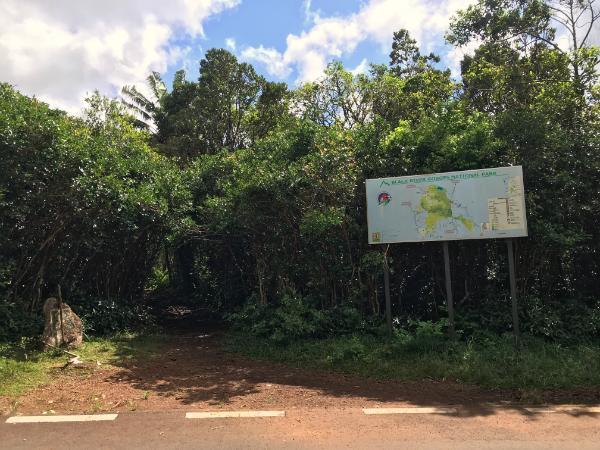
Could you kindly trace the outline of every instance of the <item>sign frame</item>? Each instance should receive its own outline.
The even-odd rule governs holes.
[[[528,229],[525,198],[525,187],[522,166],[509,166],[459,171],[395,177],[387,177],[367,179],[365,183],[368,241],[369,245],[401,243],[432,242],[485,239],[499,239],[523,237],[528,237]],[[518,195],[521,201],[522,217],[522,228],[499,230],[495,230],[494,236],[486,235],[472,236],[459,235],[453,236],[449,235],[438,238],[428,238],[393,240],[386,240],[382,229],[374,230],[370,212],[372,208],[371,206],[375,200],[371,198],[372,190],[381,191],[382,184],[392,185],[398,180],[402,180],[401,184],[406,184],[413,180],[427,180],[417,182],[427,184],[433,184],[442,180],[447,181],[475,178],[477,174],[486,173],[490,174],[507,169],[519,172],[515,175],[520,178],[521,191]],[[378,197],[379,204],[384,201],[386,206],[392,199],[388,192],[380,192],[379,197],[383,194],[389,195],[381,201]],[[373,239],[376,233],[380,233],[380,240]],[[506,197],[495,197],[494,199],[506,198],[507,200],[517,195]],[[376,189],[370,188],[369,184],[378,185]],[[489,202],[492,198],[487,198],[481,201]],[[483,175],[482,178],[493,175]],[[507,216],[509,214],[507,205]]]

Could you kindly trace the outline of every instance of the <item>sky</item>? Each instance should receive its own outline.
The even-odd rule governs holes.
[[[158,71],[169,84],[176,69],[185,68],[189,79],[198,79],[198,61],[209,48],[226,48],[242,60],[250,63],[270,80],[287,82],[292,87],[320,78],[328,61],[341,60],[345,67],[355,72],[367,71],[369,63],[387,63],[394,31],[406,27],[425,52],[433,51],[442,57],[442,66],[451,68],[456,76],[463,54],[473,49],[455,49],[445,43],[443,37],[452,16],[457,10],[466,8],[473,0],[101,0],[1,0],[0,5],[0,81],[8,82],[27,95],[34,95],[52,105],[76,114],[82,109],[86,95],[96,90],[111,97],[117,96],[124,85],[135,85],[143,90],[146,76],[152,71]]]

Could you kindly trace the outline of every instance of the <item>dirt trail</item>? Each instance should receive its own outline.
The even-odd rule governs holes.
[[[151,360],[128,361],[119,366],[102,366],[89,370],[72,369],[61,375],[51,384],[33,390],[19,398],[16,413],[39,414],[51,410],[57,413],[77,413],[172,410],[177,409],[190,410],[304,408],[353,408],[398,405],[463,405],[476,414],[487,415],[489,408],[488,404],[519,400],[518,392],[502,391],[491,391],[450,382],[422,381],[416,382],[380,381],[354,376],[309,370],[253,360],[223,350],[217,335],[200,335],[170,336],[161,355]],[[544,393],[544,401],[554,403],[573,403],[600,402],[600,393],[591,391],[575,392],[555,392]]]

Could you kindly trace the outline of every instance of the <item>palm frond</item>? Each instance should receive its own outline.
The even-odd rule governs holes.
[[[166,86],[161,77],[159,73],[154,70],[147,78],[147,82],[154,95],[156,100],[160,101],[167,92]]]
[[[122,89],[122,93],[124,97],[128,98],[131,102],[148,111],[149,112],[153,112],[156,108],[155,104],[136,89],[135,86],[124,86]]]
[[[123,105],[135,115],[137,115],[141,117],[145,120],[151,120],[152,118],[151,114],[150,114],[145,110],[134,104],[135,103],[127,102],[126,100],[122,99],[121,101]]]

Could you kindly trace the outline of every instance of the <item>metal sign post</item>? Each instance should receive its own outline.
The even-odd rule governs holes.
[[[515,263],[513,245],[513,239],[508,239],[506,240],[508,251],[508,261],[509,275],[512,310],[513,328],[516,346],[518,346],[520,342],[520,332],[518,311],[517,296],[516,286]]]
[[[387,321],[388,335],[391,339],[393,332],[391,309],[390,284],[390,273],[387,255],[387,252],[389,248],[389,244],[384,254],[384,259],[383,263],[384,269],[384,288],[386,307],[386,319]]]
[[[449,256],[448,242],[444,240],[443,245],[444,262],[445,272],[445,284],[447,304],[449,327],[449,335],[452,340],[456,338],[455,328],[454,313],[453,299],[451,281],[451,276]]]

